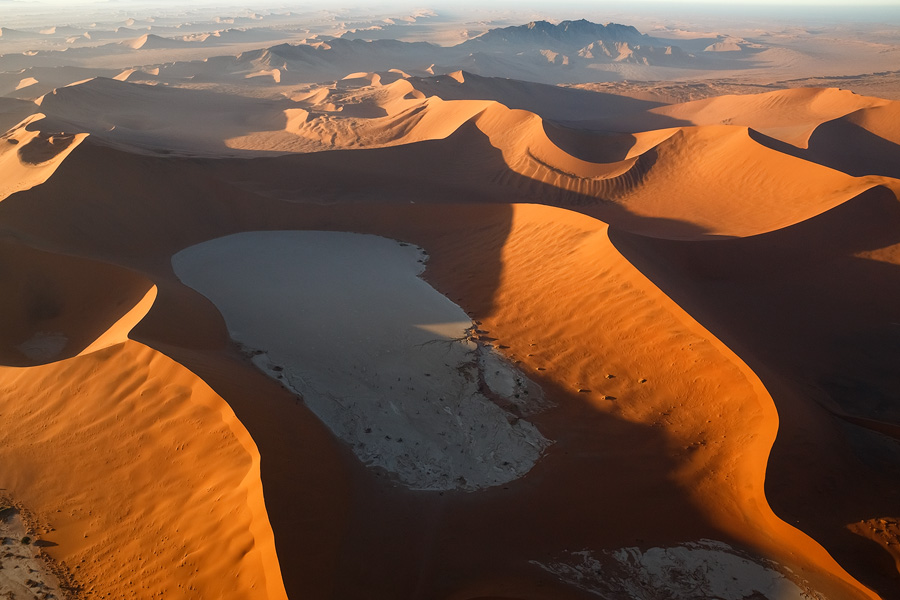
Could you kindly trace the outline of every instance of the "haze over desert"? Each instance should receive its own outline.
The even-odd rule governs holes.
[[[403,4],[72,2],[0,0],[0,596],[11,600],[166,599],[692,600],[900,599],[900,7],[895,2],[775,4],[526,2]]]

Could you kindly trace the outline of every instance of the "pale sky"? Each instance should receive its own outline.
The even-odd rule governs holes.
[[[251,11],[294,12],[305,13],[337,11],[344,14],[359,10],[364,13],[407,14],[414,9],[432,8],[446,15],[476,20],[510,19],[525,22],[538,18],[553,20],[586,18],[598,22],[627,22],[628,16],[663,19],[685,19],[698,22],[720,21],[724,25],[733,21],[737,23],[749,18],[795,23],[877,23],[889,27],[897,26],[900,39],[900,0],[763,0],[689,0],[628,0],[506,0],[349,0],[340,2],[300,0],[98,0],[0,0],[0,27],[30,26],[54,24],[89,22],[130,16],[140,18],[154,15],[154,11],[198,17],[202,14],[241,15]]]

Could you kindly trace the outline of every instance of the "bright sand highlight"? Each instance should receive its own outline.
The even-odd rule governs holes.
[[[251,353],[255,364],[302,397],[312,411],[369,466],[384,468],[410,488],[434,490],[486,488],[515,480],[529,471],[549,443],[532,424],[521,418],[539,408],[541,390],[490,349],[473,341],[474,325],[463,310],[418,277],[428,256],[418,247],[377,236],[321,231],[246,232],[213,240],[182,250],[171,259],[179,279],[208,297],[222,312],[232,337]]]

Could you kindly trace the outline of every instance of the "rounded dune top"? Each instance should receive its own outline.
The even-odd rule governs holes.
[[[900,100],[873,107],[864,108],[846,116],[846,120],[878,136],[900,146]]]
[[[41,131],[39,122],[46,117],[41,113],[34,113],[0,136],[0,201],[16,192],[27,190],[46,181],[56,170],[63,161],[87,136],[83,133],[76,133]]]
[[[861,96],[849,91],[832,88],[797,88],[750,95],[728,95],[651,109],[650,113],[667,116],[691,125],[717,125],[721,124],[747,126],[780,140],[804,149],[815,127],[822,123],[848,114],[863,108],[883,105],[889,102],[878,98]]]
[[[700,239],[711,236],[745,237],[783,228],[817,215],[861,193],[872,186],[873,182],[778,152],[760,144],[751,138],[747,127],[725,126],[706,126],[681,129],[654,148],[654,162],[638,185],[622,191],[616,200],[629,214],[614,217],[611,221],[629,230],[654,236],[684,239]],[[602,219],[604,214],[601,206],[596,215]]]

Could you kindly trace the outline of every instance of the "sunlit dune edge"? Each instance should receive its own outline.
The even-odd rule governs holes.
[[[126,597],[157,595],[230,595],[266,598],[285,597],[272,534],[266,518],[256,446],[223,400],[196,376],[158,352],[130,340],[83,356],[28,369],[3,367],[4,417],[16,426],[4,429],[2,449],[8,485],[7,490],[39,516],[40,535],[54,544],[44,550],[68,569],[84,591]]]

